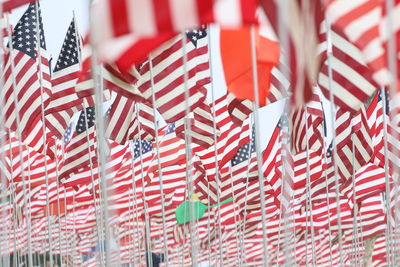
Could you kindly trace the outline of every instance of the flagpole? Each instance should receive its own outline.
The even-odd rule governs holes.
[[[398,79],[397,53],[397,49],[398,49],[395,37],[393,32],[394,28],[395,16],[394,18],[395,9],[394,0],[385,0],[385,6],[387,14],[387,20],[386,29],[388,38],[387,43],[387,59],[389,71],[392,77],[391,81],[389,85],[389,91],[392,98],[394,99],[397,92],[398,84]],[[395,240],[398,240],[397,233],[399,230],[398,224],[399,224],[398,216],[396,216],[400,207],[397,201],[397,195],[399,191],[399,187],[398,183],[394,183],[394,189],[396,198],[395,203],[395,207],[394,218],[395,222],[394,228]],[[390,188],[387,182],[389,177],[386,174],[386,168],[385,168],[385,180],[386,200],[387,218],[391,217],[390,200]],[[385,122],[385,113],[383,113],[384,122],[384,126],[385,132],[384,131],[385,166],[386,167],[387,157],[387,132]],[[400,172],[399,166],[400,162],[395,163],[393,169],[393,173],[399,176]],[[399,256],[395,249],[393,249],[394,264],[397,265]],[[386,257],[389,264],[390,265],[389,257],[390,249],[387,248],[387,253]],[[392,243],[393,248],[398,247],[399,241]],[[399,141],[400,134],[396,134],[395,138]],[[391,231],[389,223],[386,229]],[[396,155],[398,159],[400,156],[400,152]],[[386,241],[388,237],[391,238],[393,237],[386,235]],[[385,110],[387,105],[385,103]],[[388,222],[391,220],[388,218]]]
[[[57,212],[58,220],[59,239],[59,246],[60,260],[62,257],[62,241],[61,234],[62,236],[61,225],[61,217],[60,212],[61,208],[60,197],[60,190],[58,176],[59,178],[58,169],[58,163],[57,146],[57,142],[55,138],[54,150],[55,152],[55,161],[56,165],[55,168],[56,176],[57,194],[57,204],[58,214]],[[63,264],[61,263],[60,263],[61,265]],[[65,198],[64,201],[65,203]]]
[[[36,22],[36,30],[37,54],[38,64],[39,80],[41,96],[41,117],[42,121],[43,143],[43,152],[46,156],[47,151],[46,132],[45,122],[44,107],[44,97],[43,79],[42,66],[41,43],[40,34],[41,32],[39,16],[39,2],[37,1],[35,2]],[[53,266],[52,247],[52,242],[51,237],[52,233],[50,219],[49,197],[49,193],[48,188],[49,187],[48,178],[47,158],[45,155],[44,160],[44,170],[46,189],[46,209],[48,225],[49,252],[50,258],[50,265]],[[44,37],[44,31],[43,33]]]
[[[2,173],[0,173],[0,177],[1,181],[0,186],[0,195],[1,193],[0,202],[5,206],[2,208],[1,217],[3,218],[7,218],[6,203],[9,188],[7,188],[7,177]],[[3,237],[0,241],[0,251],[9,251],[9,238],[6,238],[8,233],[8,229],[7,224],[3,224],[0,228],[1,231],[4,225],[4,236],[5,234],[4,242],[5,240],[3,248]],[[7,132],[4,125],[4,115],[3,113],[4,101],[0,101],[0,128],[3,133]],[[5,62],[4,57],[4,53],[2,53],[0,57],[0,72],[3,73],[5,65],[4,67]],[[9,266],[9,257],[3,256],[1,262],[4,266]],[[5,148],[4,147],[6,141],[5,138],[5,134],[0,137],[0,142],[1,148]],[[3,46],[4,40],[3,31],[0,31],[0,45],[4,50],[4,44]],[[5,166],[5,158],[4,149],[2,149],[4,153],[0,153],[0,160],[3,166]],[[10,26],[8,18],[8,13],[6,17],[6,21],[7,33]],[[0,5],[0,17],[5,16],[2,5]],[[3,88],[4,84],[3,75],[0,78],[0,87]],[[9,203],[11,205],[11,198]]]
[[[263,266],[269,266],[269,260],[267,244],[266,220],[265,209],[265,200],[264,183],[264,179],[262,169],[262,164],[261,160],[262,156],[260,151],[261,137],[259,115],[259,90],[258,83],[257,60],[256,53],[255,32],[255,28],[252,24],[251,29],[251,37],[250,35],[251,43],[252,69],[253,81],[254,103],[253,102],[254,108],[255,136],[255,144],[257,159],[258,175],[260,190],[261,216],[262,217],[263,237],[263,251],[264,249],[263,258],[264,261]]]
[[[157,121],[156,106],[155,87],[154,82],[152,58],[151,54],[149,54],[149,67],[150,79],[152,91],[153,115],[154,119],[155,135],[156,148],[158,173],[160,184],[161,210],[162,208],[162,222],[164,226],[166,226],[165,215],[165,203],[163,187],[161,163],[159,143],[158,129],[159,130]],[[163,227],[163,231],[164,247],[166,257],[165,262],[166,267],[169,267],[168,260],[168,251],[167,242],[166,227]],[[139,112],[139,105],[137,105],[136,111],[136,115],[138,122],[139,136],[141,133],[140,121]]]
[[[17,124],[16,130],[18,141],[18,151],[22,154],[22,147],[21,140],[22,140],[20,128],[18,127],[20,124],[20,120],[18,100],[17,95],[15,89],[17,88],[16,84],[15,73],[15,61],[13,48],[12,37],[10,28],[8,28],[8,33],[10,49],[9,56],[11,71],[11,80],[12,78],[14,104],[15,108],[14,110]],[[33,262],[32,261],[31,238],[31,233],[30,222],[28,216],[26,216],[27,229],[28,239],[28,263],[29,267],[31,267]],[[20,157],[21,172],[23,188],[24,208],[25,214],[27,214],[27,202],[25,188],[26,190],[25,176],[23,168],[23,160],[22,155]],[[9,25],[8,15],[7,17],[7,24]],[[10,144],[10,153],[11,151],[11,142]]]
[[[386,202],[385,200],[387,214],[386,227],[386,254],[387,262],[388,266],[391,266],[391,257],[393,252],[392,245],[392,227],[390,217],[391,212],[390,201],[390,191],[391,193],[390,187],[389,172],[388,168],[389,164],[388,158],[387,127],[387,121],[386,112],[387,108],[386,97],[386,93],[384,88],[381,88],[382,102],[383,126],[383,130],[384,152],[384,162],[385,178],[385,182]]]
[[[142,184],[143,204],[143,208],[145,223],[144,221],[144,225],[145,251],[145,260],[147,263],[146,259],[147,255],[146,253],[150,251],[150,244],[149,240],[150,236],[150,228],[149,230],[150,225],[146,222],[150,221],[150,219],[148,213],[146,201],[145,184],[144,178],[143,161],[143,155],[142,140],[140,134],[138,135],[139,143],[139,155],[141,171],[141,180]],[[149,261],[152,265],[152,257],[149,257]]]
[[[217,136],[216,129],[217,131],[216,118],[215,102],[214,89],[214,83],[215,82],[211,81],[211,96],[212,106],[213,128],[213,137],[214,145],[215,167],[215,176],[217,191],[217,202],[220,203],[220,197],[218,187],[219,189],[219,172],[218,157],[217,140]],[[213,72],[213,68],[212,64],[213,62],[212,55],[211,50],[212,52],[212,42],[211,29],[209,26],[207,30],[208,32],[208,46],[209,56],[210,70],[210,74],[211,80],[214,76]],[[219,219],[218,221],[219,229],[219,238],[220,256],[221,261],[223,257],[221,247],[222,249],[222,240],[221,223],[220,219],[221,213],[220,205],[217,205],[217,215]]]
[[[96,197],[95,186],[94,176],[93,169],[94,171],[92,158],[90,155],[90,139],[88,129],[89,128],[88,123],[88,119],[86,111],[86,105],[84,105],[82,112],[84,113],[85,121],[85,128],[86,138],[88,146],[89,163],[90,169],[90,173],[92,186],[93,202],[95,210],[96,226],[98,242],[99,245],[101,243],[101,239],[100,236],[103,231],[101,228],[102,228],[103,225],[102,220],[101,211],[98,207],[98,204],[102,205],[98,202]],[[82,60],[80,51],[81,45],[78,28],[77,26],[75,13],[73,10],[73,20],[75,31],[75,40],[78,47],[77,46],[78,62],[81,70],[82,64],[81,60]],[[103,266],[103,262],[99,256],[99,262],[100,266]],[[98,214],[98,210],[99,212],[100,214]],[[94,90],[96,89],[95,87]],[[100,225],[101,229],[99,226]]]
[[[283,128],[283,134],[287,134],[286,140],[281,144],[282,154],[282,166],[280,210],[282,214],[280,220],[283,216],[283,239],[284,249],[285,266],[289,266],[293,264],[291,257],[292,254],[295,255],[295,250],[294,252],[289,239],[292,234],[289,228],[293,226],[292,220],[293,214],[288,214],[288,210],[293,206],[289,201],[287,208],[283,203],[287,189],[288,186],[291,187],[291,181],[294,177],[287,177],[293,174],[291,173],[287,174],[287,168],[293,169],[293,167],[286,157],[291,153],[289,148],[291,136],[289,126]],[[287,7],[290,2],[286,0],[277,4],[278,10],[278,35],[280,39],[281,49],[285,54],[280,56],[284,58],[280,63],[280,68],[282,70],[284,77],[290,77],[289,72],[290,70],[285,66],[289,66],[290,58],[289,35],[287,28],[285,25],[285,20],[288,16]],[[285,120],[287,120],[287,114],[291,114],[291,106],[290,104],[291,98],[285,103],[284,114]],[[277,264],[279,260],[279,255],[277,252],[276,257]],[[284,91],[282,86],[281,91]],[[279,246],[278,251],[279,253]]]
[[[13,205],[12,213],[13,219],[13,247],[14,251],[13,254],[14,256],[12,260],[12,266],[15,266],[14,262],[15,260],[15,256],[17,252],[17,242],[16,237],[17,239],[17,232],[16,234],[17,228],[17,213],[16,215],[17,209],[16,195],[15,193],[16,189],[15,187],[13,173],[13,169],[11,169],[11,183],[10,183],[12,195]],[[13,159],[12,155],[11,142],[9,143],[10,157],[10,162],[13,162],[12,157]],[[29,232],[28,234],[28,241],[29,239]]]
[[[343,249],[342,238],[342,232],[340,212],[341,209],[340,204],[339,179],[336,161],[337,153],[336,141],[335,118],[335,111],[332,80],[333,75],[332,68],[332,51],[331,34],[330,23],[328,17],[329,16],[325,16],[325,21],[327,44],[327,49],[328,71],[328,85],[330,97],[331,111],[330,113],[331,117],[332,137],[332,146],[333,150],[332,157],[334,169],[335,181],[335,189],[337,206],[338,228],[338,235],[339,249],[340,265],[343,266],[344,262],[343,263],[342,247]]]
[[[132,169],[132,186],[134,203],[135,207],[136,223],[136,235],[138,247],[138,251],[139,265],[141,265],[142,264],[141,259],[141,252],[139,227],[138,210],[136,190],[135,168],[134,167],[134,159],[132,159],[131,167]],[[134,242],[133,245],[134,247]]]
[[[186,171],[187,185],[188,191],[189,201],[193,201],[192,197],[194,193],[192,175],[193,175],[191,167],[192,154],[191,147],[192,142],[190,133],[191,131],[191,127],[190,123],[186,123],[186,118],[189,118],[190,109],[189,102],[190,97],[189,93],[188,80],[187,61],[186,40],[187,37],[185,32],[181,32],[182,44],[182,49],[183,57],[182,56],[183,65],[182,63],[184,83],[185,106],[184,129],[185,140],[186,146],[185,145],[186,158]],[[192,266],[197,266],[197,259],[198,253],[196,243],[197,245],[197,239],[193,232],[195,223],[194,221],[195,217],[194,216],[195,210],[193,205],[191,205],[189,210],[189,214],[190,222],[189,220],[190,230],[190,236],[192,255]],[[223,265],[222,258],[220,264]],[[193,244],[195,241],[195,245]]]
[[[309,136],[308,129],[309,129],[307,117],[308,113],[307,112],[307,106],[304,106],[304,114],[306,130],[305,135],[306,133],[306,187],[306,199],[308,199],[309,203],[308,203],[310,218],[311,239],[312,245],[312,265],[316,267],[316,258],[315,243],[314,236],[315,238],[314,232],[313,215],[312,210],[313,212],[312,205],[312,196],[310,192],[311,191],[311,187],[310,166],[310,159],[309,150],[310,152],[309,143]],[[308,212],[306,212],[306,217],[308,213]]]
[[[94,168],[90,150],[90,139],[88,129],[89,128],[88,121],[88,117],[86,111],[86,105],[84,105],[84,107],[82,111],[84,115],[85,119],[85,127],[86,139],[88,147],[89,162],[91,181],[92,187],[93,203],[96,222],[96,227],[98,242],[99,246],[101,243],[101,238],[103,231],[99,226],[99,224],[101,228],[103,224],[102,220],[101,211],[100,209],[98,214],[97,200],[96,196],[95,183],[94,174],[93,172]],[[103,266],[103,261],[99,257],[99,262],[100,266]],[[100,187],[99,190],[101,190]]]

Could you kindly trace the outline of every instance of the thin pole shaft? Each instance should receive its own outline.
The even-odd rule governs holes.
[[[157,159],[157,164],[160,187],[161,208],[162,210],[162,223],[166,226],[165,213],[165,201],[164,197],[163,184],[161,164],[160,149],[159,144],[158,127],[156,109],[156,104],[155,89],[152,65],[152,58],[149,54],[149,68],[152,91],[153,112],[155,132],[156,151]],[[167,240],[166,227],[163,228],[164,249],[166,257],[165,263],[167,267],[169,266]],[[140,136],[141,130],[139,116],[139,111],[137,107],[137,116],[138,122],[139,134]],[[139,105],[136,106],[139,107]]]
[[[191,143],[191,134],[190,136],[191,129],[191,125],[184,121],[185,136],[185,140],[186,146],[185,145],[186,159],[186,172],[187,182],[188,194],[190,198],[189,201],[193,201],[192,197],[194,193],[194,189],[192,177],[191,162],[192,158]],[[188,79],[186,45],[186,33],[182,31],[181,35],[182,41],[182,52],[183,56],[182,59],[183,63],[182,67],[183,69],[185,104],[185,118],[187,118],[190,112],[190,108],[189,104],[190,96],[189,94]],[[192,255],[192,265],[193,267],[197,266],[197,253],[198,255],[197,246],[197,239],[193,231],[194,229],[195,212],[194,205],[190,205],[189,214],[190,223],[189,221],[190,229],[190,236]],[[221,258],[220,264],[223,265],[223,259]]]
[[[309,127],[308,122],[307,107],[304,107],[304,112],[306,131],[306,181],[306,191],[308,202],[308,206],[310,210],[310,228],[311,232],[312,252],[312,266],[316,266],[316,261],[315,263],[316,257],[315,246],[316,246],[314,238],[315,237],[314,232],[313,218],[312,209],[312,197],[310,193],[311,187],[310,166],[310,161],[309,150],[310,152],[309,143],[309,135],[308,131]]]
[[[12,38],[10,28],[8,32],[10,51],[10,58],[9,56],[11,70],[11,74],[13,89],[13,94],[15,110],[14,109],[17,125],[16,131],[18,140],[18,148],[21,155],[20,157],[21,173],[23,186],[24,204],[24,210],[26,215],[28,214],[27,207],[27,201],[25,189],[26,189],[25,176],[23,168],[22,145],[21,143],[22,137],[19,125],[20,125],[20,120],[18,98],[16,91],[17,85],[16,87],[15,71],[14,52]],[[32,260],[31,237],[31,226],[29,216],[26,216],[27,229],[28,239],[28,249],[29,253],[28,262],[29,267],[32,266]]]
[[[220,196],[218,188],[219,188],[219,173],[218,158],[217,137],[216,128],[217,130],[216,119],[215,101],[214,90],[214,85],[212,81],[211,84],[211,88],[212,106],[213,128],[214,153],[215,159],[215,173],[216,177],[215,179],[217,183],[216,188],[217,186],[217,202],[220,203]],[[217,208],[217,217],[219,218],[218,222],[219,228],[218,230],[219,238],[220,255],[219,255],[222,262],[223,256],[222,249],[222,237],[221,226],[220,215],[221,217],[220,205],[218,205]],[[211,51],[212,39],[211,34],[211,30],[208,26],[208,41],[209,53],[210,71],[210,75],[212,79],[213,77],[213,72],[212,63],[213,63]]]
[[[328,75],[328,85],[330,94],[331,112],[332,141],[333,152],[332,156],[335,176],[335,186],[337,209],[338,233],[339,251],[340,265],[343,266],[344,262],[343,263],[342,247],[343,249],[342,238],[342,232],[340,210],[340,200],[339,183],[339,179],[336,161],[337,153],[336,141],[335,120],[335,112],[333,91],[332,82],[332,76],[333,78],[332,69],[332,65],[331,61],[332,55],[332,48],[330,32],[331,31],[330,27],[330,23],[326,15],[326,22],[325,27],[326,25],[327,45]]]
[[[98,153],[99,169],[99,176],[101,187],[100,194],[101,192],[101,201],[103,209],[102,216],[104,220],[102,225],[104,230],[105,238],[105,266],[110,267],[112,263],[111,260],[111,234],[109,225],[109,215],[107,191],[110,187],[108,184],[106,177],[105,166],[106,159],[105,148],[108,144],[105,141],[105,129],[104,120],[102,116],[103,113],[102,108],[103,83],[102,74],[102,68],[98,64],[97,55],[95,49],[93,49],[91,59],[94,84],[95,101],[96,127],[96,132],[99,155]],[[91,1],[89,1],[88,11],[89,13],[89,21],[92,29],[95,27],[93,17],[91,13]],[[94,31],[90,31],[90,43],[93,48],[93,41],[95,38]]]
[[[398,56],[397,58],[398,49],[396,40],[396,36],[394,32],[394,23],[396,18],[394,17],[395,11],[395,1],[391,0],[385,0],[385,4],[387,15],[387,22],[386,29],[388,37],[387,44],[387,57],[388,67],[392,77],[393,77],[389,86],[390,95],[391,95],[393,99],[397,92],[398,84],[398,68],[397,64]],[[398,243],[396,242],[395,243],[391,242],[393,247],[393,254],[394,260],[393,264],[398,265],[397,261],[399,256],[397,252]],[[385,180],[386,198],[386,202],[390,202],[390,190],[387,194],[389,188],[386,177],[388,177],[385,169]],[[399,229],[398,225],[399,221],[396,215],[395,218],[394,232],[396,241],[399,239],[398,234]],[[395,174],[400,175],[400,171],[398,167],[399,162],[396,163],[393,170]],[[395,215],[399,207],[396,196],[395,205]],[[394,183],[395,191],[397,194],[399,186],[398,183]],[[391,210],[387,208],[387,218],[390,218]],[[391,255],[387,255],[388,266],[390,266],[390,261],[388,257]],[[391,234],[390,236],[386,235],[387,240],[392,238]],[[400,137],[397,133],[395,137],[398,140]],[[384,133],[385,139],[387,139],[387,133]],[[397,157],[400,157],[400,152],[396,152],[398,153]],[[389,227],[394,227],[388,224],[387,231]],[[387,155],[385,155],[385,163],[387,159]],[[386,207],[390,207],[390,204],[386,204]],[[387,148],[385,146],[385,153],[387,152]],[[385,98],[384,95],[382,95],[382,98]],[[384,130],[386,127],[384,125]],[[387,253],[391,251],[387,251]]]
[[[255,144],[257,159],[258,175],[260,190],[260,197],[261,211],[263,238],[263,266],[269,266],[269,260],[267,242],[266,222],[265,207],[265,202],[264,179],[262,169],[262,164],[261,160],[262,156],[260,151],[261,137],[259,116],[259,91],[258,82],[257,61],[255,37],[255,27],[251,26],[251,45],[252,67],[253,84],[254,100],[254,111],[255,133]]]
[[[45,110],[44,101],[43,75],[42,68],[42,64],[41,41],[41,32],[39,16],[39,5],[38,0],[35,4],[36,18],[36,33],[38,65],[39,82],[40,86],[41,98],[41,116],[42,120],[43,146],[43,150],[45,154],[47,151],[47,147],[46,132],[45,121],[44,108]],[[46,208],[48,227],[49,251],[50,263],[51,267],[53,265],[52,246],[52,233],[50,217],[49,196],[49,192],[48,190],[49,186],[48,175],[47,158],[45,155],[44,160],[44,170],[46,189]]]
[[[384,156],[384,160],[385,182],[385,187],[386,199],[385,204],[388,215],[385,217],[387,218],[386,225],[386,244],[387,242],[386,249],[386,258],[388,266],[391,266],[392,260],[392,227],[390,217],[391,212],[390,205],[390,194],[391,190],[390,187],[389,172],[388,165],[389,167],[388,154],[387,131],[387,119],[386,112],[387,108],[386,97],[386,93],[384,88],[381,89],[382,101],[382,106],[383,126]]]

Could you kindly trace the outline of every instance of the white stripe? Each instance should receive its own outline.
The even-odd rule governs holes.
[[[216,23],[224,25],[224,27],[239,27],[242,23],[241,9],[240,0],[218,0],[214,5],[214,16]]]
[[[127,5],[128,14],[129,22],[130,27],[135,34],[139,35],[143,34],[144,35],[154,35],[157,33],[157,29],[154,10],[158,7],[153,6],[153,0],[128,0],[130,1],[125,1]]]
[[[197,0],[166,0],[170,3],[171,17],[174,30],[175,28],[179,33],[179,30],[193,28],[200,25],[200,20],[197,8]]]

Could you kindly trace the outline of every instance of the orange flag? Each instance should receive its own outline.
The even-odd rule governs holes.
[[[220,35],[220,42],[221,58],[225,76],[226,83],[229,91],[239,99],[248,99],[254,101],[254,95],[251,48],[250,27],[244,27],[238,30],[221,30]],[[279,43],[261,35],[258,27],[255,27],[256,33],[255,39],[257,63],[259,103],[262,106],[266,104],[266,99],[269,93],[270,85],[270,73],[273,67],[279,63],[280,50]]]

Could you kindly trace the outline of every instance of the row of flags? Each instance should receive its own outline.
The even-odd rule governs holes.
[[[216,265],[237,266],[245,262],[257,264],[265,260],[263,250],[267,252],[270,264],[282,264],[288,260],[300,265],[361,264],[365,255],[369,254],[374,265],[381,266],[388,262],[386,251],[397,254],[397,240],[387,232],[394,231],[397,219],[398,125],[395,119],[397,110],[386,91],[396,77],[391,77],[386,60],[389,35],[397,36],[397,25],[389,25],[384,1],[363,0],[352,4],[339,0],[319,2],[296,1],[290,4],[290,15],[278,1],[221,0],[217,1],[190,0],[180,4],[174,2],[156,1],[104,0],[93,5],[93,16],[101,32],[93,28],[95,39],[82,38],[73,20],[69,26],[60,54],[51,74],[39,4],[32,3],[14,28],[6,50],[2,91],[5,140],[2,146],[1,170],[7,181],[2,187],[1,221],[0,255],[35,253],[46,251],[62,255],[75,265],[96,266],[102,257],[101,249],[96,249],[103,241],[104,226],[111,229],[114,246],[110,248],[112,257],[124,263],[143,263],[145,248],[142,240],[159,238],[156,250],[165,252],[170,265],[206,261]],[[267,105],[289,97],[295,105],[292,111],[283,113],[268,142],[257,144],[253,117],[254,101],[250,48],[255,45],[260,105]],[[221,56],[228,93],[211,103],[206,99],[211,81],[209,35],[208,23],[219,23]],[[175,210],[186,201],[198,201],[207,208],[193,229],[189,222],[179,223]],[[330,98],[331,91],[334,97],[334,141],[327,137],[327,120],[323,102]],[[95,83],[101,83],[104,114],[96,114]],[[105,143],[98,141],[97,120],[104,120]],[[30,1],[6,2],[2,3],[4,12]],[[101,64],[93,66],[91,60],[93,50],[98,53]],[[287,36],[278,30],[281,10],[286,18],[282,22]],[[106,159],[103,166],[98,156],[101,142]],[[101,167],[105,170],[106,189],[100,181]],[[102,222],[105,205],[109,214],[107,222]],[[192,255],[191,242],[198,248],[197,255]],[[373,243],[372,250],[367,252],[366,241]],[[159,128],[158,117],[168,124]],[[257,145],[262,153],[259,160],[256,151]],[[102,191],[107,193],[108,199],[102,199]],[[179,12],[184,4],[186,13]],[[253,33],[255,43],[249,42]]]

